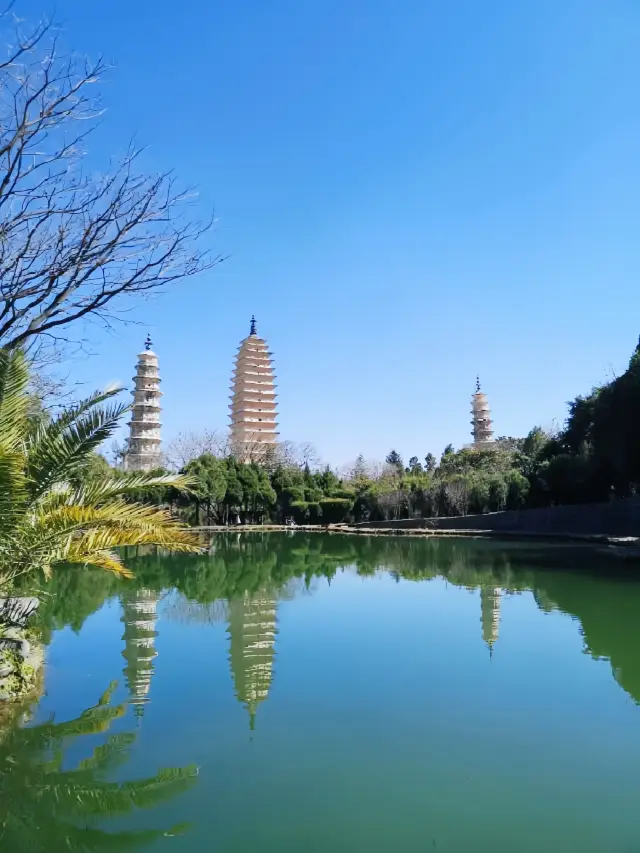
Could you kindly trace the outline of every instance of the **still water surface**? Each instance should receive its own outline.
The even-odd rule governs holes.
[[[0,731],[0,826],[4,820],[3,851],[149,851],[241,853],[435,851],[442,853],[633,853],[640,848],[640,582],[628,576],[604,577],[599,557],[571,551],[480,542],[295,535],[218,537],[208,558],[141,556],[130,561],[137,580],[125,587],[106,575],[90,572],[61,573],[49,587],[39,617],[49,645],[45,693],[27,727]]]

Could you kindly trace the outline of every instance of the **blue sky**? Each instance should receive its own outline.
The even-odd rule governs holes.
[[[144,325],[119,329],[116,337],[95,337],[95,357],[69,366],[70,375],[96,386],[113,379],[129,382],[147,328],[155,340],[164,378],[165,438],[183,429],[224,426],[232,357],[253,313],[276,355],[283,438],[314,442],[324,459],[339,466],[359,454],[380,459],[392,448],[420,456],[469,441],[469,406],[477,372],[489,397],[498,434],[523,435],[535,424],[563,420],[566,401],[624,369],[640,332],[639,301],[640,139],[640,4],[635,0],[349,0],[244,0],[222,3],[111,0],[105,4],[56,0],[68,44],[93,56],[100,52],[115,63],[102,88],[109,111],[89,153],[96,168],[123,149],[131,135],[149,146],[144,163],[150,171],[174,168],[185,183],[199,185],[202,213],[214,206],[219,219],[214,248],[230,257],[220,268],[136,309],[133,316]],[[17,9],[31,19],[51,9],[29,0]]]

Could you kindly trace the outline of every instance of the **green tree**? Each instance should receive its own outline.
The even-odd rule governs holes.
[[[436,458],[433,454],[429,453],[425,457],[425,470],[430,473],[431,473],[435,470],[437,466],[437,462]]]
[[[205,453],[186,464],[185,472],[193,482],[191,491],[195,505],[195,516],[196,524],[200,523],[201,507],[204,507],[206,523],[211,524],[214,519],[219,520],[228,484],[228,469],[225,461],[216,457],[210,453]]]
[[[422,473],[423,469],[421,464],[417,456],[414,456],[409,459],[408,468],[408,473],[415,474],[413,475]]]
[[[389,465],[401,472],[404,470],[404,464],[401,456],[396,450],[392,449],[384,461]]]

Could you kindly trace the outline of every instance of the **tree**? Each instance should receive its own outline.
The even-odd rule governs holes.
[[[429,453],[425,456],[425,469],[428,473],[432,473],[435,469],[437,465],[436,457],[433,454]]]
[[[401,455],[395,450],[391,450],[387,456],[385,460],[386,464],[396,469],[401,472],[404,470],[404,464]]]
[[[185,472],[193,482],[192,491],[195,501],[195,518],[196,524],[200,524],[200,506],[204,505],[206,512],[206,523],[210,524],[214,515],[218,515],[227,490],[227,467],[224,460],[219,459],[209,453],[205,453],[187,464]]]
[[[422,473],[423,468],[417,456],[414,456],[409,459],[408,468],[408,472],[412,474],[417,474]]]
[[[200,248],[200,239],[211,225],[189,221],[186,215],[192,192],[179,190],[172,174],[146,175],[139,168],[141,151],[130,146],[119,162],[113,164],[109,173],[101,176],[82,168],[85,142],[103,109],[91,92],[106,67],[103,61],[87,62],[62,52],[53,26],[47,22],[24,33],[19,23],[8,33],[10,16],[3,16],[3,42],[11,44],[0,64],[0,305],[0,346],[26,348],[32,353],[46,344],[67,342],[68,326],[85,317],[109,324],[117,314],[122,298],[144,295],[212,267],[221,259]]]
[[[182,489],[189,487],[189,479],[180,476],[113,472],[84,481],[80,475],[99,446],[113,434],[128,406],[112,402],[119,389],[99,393],[61,412],[57,417],[33,430],[29,421],[28,369],[25,356],[19,349],[11,352],[0,349],[0,583],[37,569],[49,576],[54,566],[63,563],[90,564],[125,576],[129,573],[115,549],[128,545],[153,544],[184,552],[199,552],[201,548],[197,538],[173,519],[167,511],[125,501],[125,496],[141,488],[173,486]]]
[[[447,457],[454,453],[454,448],[452,444],[448,444],[444,449],[442,454],[441,461],[442,462]]]
[[[205,429],[199,432],[191,430],[185,432],[181,432],[168,443],[165,450],[165,456],[168,466],[177,470],[182,470],[192,461],[206,454],[216,457],[223,457],[229,454],[229,434],[225,431],[210,429]]]
[[[226,509],[227,522],[229,522],[232,513],[237,513],[242,508],[244,496],[242,484],[239,477],[238,472],[239,465],[234,457],[228,457],[226,461],[227,471],[227,486],[224,498],[224,502]]]
[[[355,461],[352,469],[350,473],[353,480],[362,480],[366,479],[367,475],[367,466],[363,454],[359,454]]]
[[[319,468],[321,463],[320,457],[315,447],[312,443],[306,442],[299,443],[287,440],[278,444],[276,454],[277,462],[282,465],[303,468],[307,467],[311,470],[315,470]]]

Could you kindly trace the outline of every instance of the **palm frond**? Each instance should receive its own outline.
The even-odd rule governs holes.
[[[0,540],[15,528],[25,508],[27,494],[24,467],[24,458],[21,452],[7,451],[0,445]]]
[[[45,513],[40,511],[28,516],[16,533],[10,552],[13,566],[29,565],[42,571],[48,579],[55,564],[76,563],[100,567],[123,577],[131,577],[130,573],[114,550],[129,545],[154,545],[182,553],[202,553],[203,546],[196,532],[174,520],[167,510],[119,501],[114,501],[100,506],[59,506]],[[2,566],[2,551],[0,547],[0,569]]]
[[[18,450],[26,432],[29,399],[26,392],[29,379],[29,372],[26,358],[21,350],[9,350],[3,347],[0,351],[0,445],[8,452]]]
[[[31,485],[32,498],[38,499],[56,484],[64,482],[85,463],[90,454],[99,448],[115,431],[122,416],[130,408],[123,404],[113,404],[86,411],[76,420],[61,431],[57,430],[57,421],[41,426],[36,437],[28,448],[26,472]]]
[[[81,484],[68,498],[68,503],[84,505],[101,503],[123,495],[134,493],[142,489],[165,488],[171,487],[182,492],[188,492],[195,484],[194,479],[187,475],[167,473],[163,474],[155,474],[148,472],[118,472],[112,476],[89,483]]]
[[[56,559],[54,553],[52,563],[61,562],[72,564],[81,564],[85,566],[90,566],[103,569],[125,579],[131,579],[133,574],[123,563],[119,556],[115,552],[105,549],[99,550],[90,548],[89,545],[83,546],[80,540],[75,540],[70,548],[67,550],[63,559]]]

